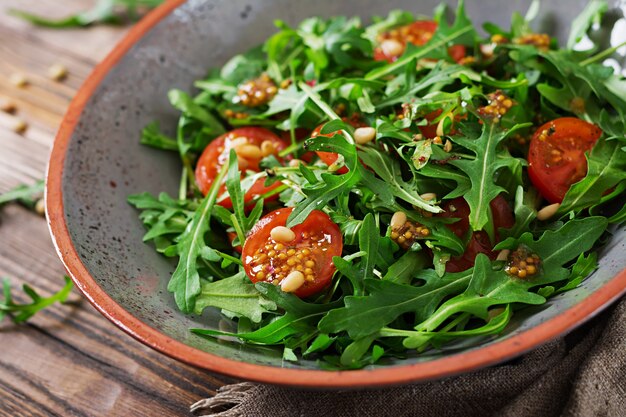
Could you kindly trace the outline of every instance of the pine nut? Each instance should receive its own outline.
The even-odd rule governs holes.
[[[393,39],[388,39],[381,42],[380,47],[384,54],[389,57],[393,57],[401,55],[404,51],[405,47],[399,42]]]
[[[444,116],[438,123],[436,131],[436,135],[442,137],[440,136],[444,136],[444,129],[443,131],[444,126],[444,122],[446,118]]]
[[[48,77],[55,81],[60,81],[67,77],[68,72],[67,68],[63,65],[58,63],[53,65],[48,69]]]
[[[238,147],[243,145],[248,144],[248,139],[244,137],[237,137],[230,140],[229,145],[230,148],[238,148]]]
[[[394,229],[398,229],[400,228],[406,223],[407,219],[406,213],[405,213],[401,211],[396,211],[398,212],[395,212],[391,219],[390,224],[391,228]]]
[[[14,113],[17,107],[15,103],[15,102],[8,98],[0,98],[0,111],[7,113]]]
[[[556,213],[560,207],[560,203],[556,203],[544,207],[537,212],[537,219],[541,221],[543,221],[547,220],[556,214]]]
[[[372,127],[359,127],[354,132],[354,138],[357,144],[361,144],[362,145],[366,144],[370,142],[375,138],[376,134],[376,130]]]
[[[270,235],[273,240],[277,242],[281,242],[286,243],[293,241],[296,237],[294,232],[290,229],[286,227],[282,226],[276,226],[271,230]]]
[[[45,217],[45,202],[43,198],[42,198],[38,200],[37,201],[35,205],[35,212],[39,215],[43,217]]]
[[[423,200],[428,201],[436,200],[437,199],[437,195],[434,193],[423,193],[425,194],[421,194],[420,196]]]
[[[305,278],[303,273],[298,271],[293,271],[287,275],[287,276],[280,284],[282,291],[291,293],[297,290],[304,284]]]
[[[299,166],[302,162],[302,161],[298,159],[294,159],[290,161],[289,162],[289,166],[292,167],[299,167]]]
[[[510,250],[506,249],[504,249],[500,251],[497,256],[496,261],[505,261],[507,260],[510,253]]]
[[[28,81],[25,75],[21,73],[12,73],[9,79],[10,83],[17,87],[22,88],[28,85]]]
[[[261,149],[258,146],[250,144],[246,144],[235,148],[238,155],[247,159],[257,160],[262,158],[263,156]]]
[[[452,142],[448,139],[447,139],[443,147],[444,151],[449,153],[452,149]]]
[[[263,157],[269,156],[270,155],[275,154],[276,150],[274,145],[271,141],[267,140],[262,142],[261,146],[261,150]]]
[[[16,119],[15,123],[12,126],[12,130],[16,133],[21,134],[25,132],[28,127],[27,123],[24,120],[20,119]]]

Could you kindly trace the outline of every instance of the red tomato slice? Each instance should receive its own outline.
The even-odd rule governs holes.
[[[198,161],[195,172],[196,182],[202,193],[206,195],[224,163],[227,162],[230,150],[234,144],[238,147],[242,145],[253,145],[260,148],[265,141],[270,142],[273,146],[275,154],[287,147],[287,143],[272,132],[264,128],[256,127],[245,127],[233,130],[213,140],[204,150]],[[259,179],[244,196],[244,200],[247,204],[257,196],[268,192],[282,185],[277,182],[268,187],[264,185],[265,179]],[[239,155],[240,168],[258,172],[261,158],[257,157]],[[232,203],[229,197],[217,203],[227,208],[232,208]],[[223,184],[220,190],[220,196],[227,190]],[[267,200],[275,200],[279,195],[275,195]]]
[[[394,40],[399,42],[402,46],[406,47],[407,42],[419,46],[425,45],[432,37],[438,26],[436,22],[432,21],[417,21],[410,24],[393,29],[381,35],[381,41],[388,40]],[[466,48],[462,45],[454,45],[447,49],[449,54],[458,64],[466,55]],[[374,49],[374,60],[379,61],[385,60],[389,62],[393,62],[397,60],[400,55],[388,55],[380,46]]]
[[[571,185],[581,180],[587,174],[587,161],[584,153],[591,150],[603,132],[599,127],[577,118],[569,117],[564,117],[549,122],[540,127],[534,134],[530,144],[528,159],[529,164],[528,171],[531,181],[545,199],[552,203],[561,203]]]
[[[446,264],[446,272],[456,272],[463,271],[470,268],[474,265],[474,259],[480,253],[484,253],[491,259],[495,259],[497,255],[492,249],[492,244],[486,232],[482,231],[472,233],[465,251],[462,255],[454,257]],[[463,198],[460,197],[446,202],[442,207],[445,211],[437,216],[447,218],[460,218],[457,222],[446,225],[459,237],[464,239],[469,230],[469,215],[470,211],[469,206]],[[511,207],[502,196],[498,196],[490,203],[495,229],[495,234],[496,242],[499,242],[498,228],[511,228],[514,224],[514,219]]]
[[[294,208],[282,208],[274,211],[261,218],[249,234],[243,247],[242,259],[245,271],[252,282],[267,282],[279,285],[282,280],[293,271],[301,271],[305,277],[304,284],[293,293],[302,298],[321,292],[330,285],[335,269],[332,259],[335,256],[341,256],[343,245],[342,237],[339,227],[322,211],[314,210],[304,222],[290,229],[295,233],[295,239],[289,242],[278,242],[271,238],[271,230],[278,226],[284,226]]]

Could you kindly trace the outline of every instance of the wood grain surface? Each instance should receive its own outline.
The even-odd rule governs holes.
[[[142,345],[111,324],[75,291],[66,305],[56,305],[38,314],[25,325],[15,325],[6,320],[0,324],[0,416],[188,416],[188,405],[211,394],[229,380],[190,367],[170,359]],[[30,184],[43,177],[50,148],[57,128],[72,97],[90,71],[125,33],[125,28],[114,27],[62,30],[40,29],[6,14],[9,8],[18,8],[51,17],[59,17],[91,7],[93,0],[0,0],[0,101],[12,100],[17,110],[12,114],[3,113],[0,118],[0,194],[21,183]],[[44,219],[18,205],[7,205],[0,212],[0,277],[8,277],[16,289],[26,282],[46,296],[62,287],[64,270],[54,251]],[[70,74],[61,83],[48,78],[48,70],[54,63],[66,66]],[[21,73],[29,82],[21,88],[12,84],[10,78]],[[28,126],[23,133],[13,132],[14,124],[23,120]],[[18,290],[14,292],[16,300],[24,299]]]

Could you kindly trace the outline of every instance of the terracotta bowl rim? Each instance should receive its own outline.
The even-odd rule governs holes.
[[[154,10],[133,27],[101,63],[97,65],[72,101],[59,129],[51,152],[46,181],[46,208],[49,228],[58,254],[77,287],[100,313],[135,339],[168,356],[194,366],[240,379],[275,384],[319,388],[352,388],[391,385],[432,380],[466,372],[502,362],[518,356],[567,332],[594,316],[626,292],[626,268],[582,302],[541,324],[519,334],[477,349],[426,362],[375,369],[339,371],[305,370],[259,365],[227,359],[189,346],[167,336],[137,319],[111,298],[96,282],[80,259],[69,233],[64,213],[62,182],[65,158],[69,143],[82,112],[89,100],[106,76],[135,44],[150,30],[187,0],[170,0]]]

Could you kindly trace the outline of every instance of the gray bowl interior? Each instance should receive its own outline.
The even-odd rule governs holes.
[[[191,91],[193,81],[204,76],[209,68],[221,65],[232,56],[261,42],[274,31],[272,22],[278,17],[294,25],[308,16],[352,15],[357,11],[367,21],[371,15],[383,15],[395,7],[430,15],[437,1],[394,0],[385,2],[366,0],[345,2],[334,0],[307,2],[288,0],[266,0],[259,2],[244,0],[191,0],[159,23],[117,64],[91,98],[70,141],[63,178],[63,193],[66,220],[74,244],[82,261],[100,286],[118,303],[135,317],[170,337],[202,350],[235,360],[281,367],[316,369],[313,361],[283,362],[280,353],[272,349],[255,348],[229,342],[208,340],[192,335],[187,329],[191,327],[217,328],[220,320],[225,320],[222,326],[230,324],[216,311],[208,311],[200,317],[181,315],[165,287],[175,266],[142,242],[143,228],[134,209],[125,202],[129,194],[147,191],[154,193],[165,191],[175,196],[180,173],[180,166],[175,155],[144,147],[139,144],[140,130],[149,123],[157,119],[164,128],[174,130],[178,113],[168,105],[167,92],[171,87]],[[626,266],[624,229],[604,249],[600,269],[579,288],[555,297],[547,304],[517,317],[501,338],[507,338],[529,329],[582,302]],[[468,11],[478,24],[488,20],[507,26],[514,10],[525,12],[530,2],[520,0],[501,2],[469,0]],[[569,30],[569,22],[584,6],[585,0],[568,1],[568,8],[557,1],[542,1],[541,24],[563,40]],[[469,348],[455,346],[445,351],[430,353],[379,365],[394,366],[430,360]]]

